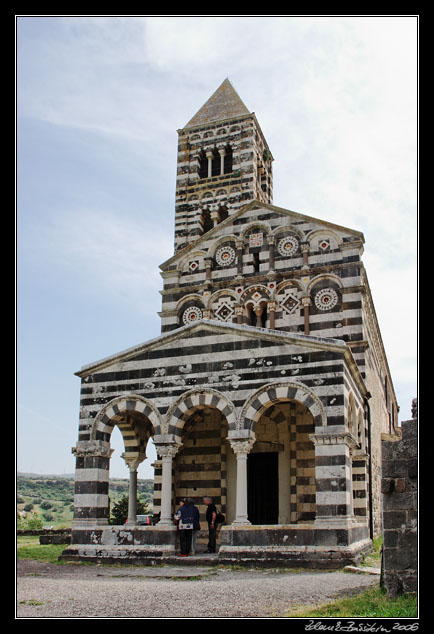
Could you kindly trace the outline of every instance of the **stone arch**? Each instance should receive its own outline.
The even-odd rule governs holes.
[[[250,430],[254,431],[255,425],[263,413],[271,404],[284,400],[294,400],[303,404],[311,413],[314,419],[315,427],[320,426],[325,426],[327,423],[326,414],[319,398],[315,395],[313,391],[303,384],[295,382],[280,382],[265,385],[251,395],[247,400],[242,410],[239,422],[241,429]]]
[[[335,232],[330,229],[320,229],[313,232],[309,235],[307,239],[309,243],[309,247],[311,251],[317,239],[328,238],[332,240],[332,246],[339,249],[343,241],[341,237]]]
[[[120,424],[128,414],[133,417],[138,414],[146,418],[152,427],[152,432],[148,436],[160,433],[161,423],[160,415],[157,409],[146,399],[138,395],[129,395],[115,398],[105,405],[95,418],[91,430],[91,440],[100,440],[109,443],[111,434],[115,425],[118,424],[127,449],[142,454],[148,438],[140,438],[133,425],[125,423],[123,429]]]
[[[306,293],[306,286],[302,281],[294,279],[290,280],[285,280],[276,285],[276,287],[273,292],[273,298],[275,297],[286,288],[295,287],[301,292]]]
[[[169,409],[166,415],[167,425],[167,433],[174,435],[176,442],[181,442],[182,432],[185,422],[185,417],[188,412],[195,408],[200,408],[213,407],[219,410],[226,418],[229,429],[236,429],[236,417],[235,408],[232,402],[222,394],[216,390],[206,388],[204,389],[193,389],[183,394]]]
[[[277,241],[280,237],[287,233],[290,234],[294,234],[298,238],[300,242],[305,242],[305,233],[300,229],[292,225],[288,225],[286,226],[279,226],[275,228],[272,232],[272,234]]]
[[[206,306],[209,309],[212,305],[219,297],[224,296],[229,296],[233,298],[236,303],[239,303],[239,297],[236,292],[230,289],[220,289],[211,295],[208,300]]]
[[[258,228],[262,229],[266,233],[267,239],[272,235],[272,231],[270,226],[266,222],[262,221],[256,221],[247,224],[242,230],[240,234],[240,239],[244,244],[246,235],[253,229]]]
[[[196,250],[198,251],[189,252],[187,256],[186,256],[179,262],[178,269],[183,273],[193,273],[197,271],[190,269],[190,262],[197,260],[201,265],[203,262],[203,260],[206,254],[205,250]]]
[[[205,307],[204,301],[202,296],[198,294],[190,294],[180,299],[175,308],[178,319],[178,324],[181,326],[200,321],[203,317],[203,311]]]
[[[311,293],[314,287],[319,283],[328,280],[332,281],[341,289],[343,288],[342,279],[337,276],[333,274],[320,274],[312,279],[309,284],[307,289],[308,293]]]
[[[229,234],[216,239],[209,248],[207,253],[207,257],[211,258],[215,257],[215,255],[220,246],[224,245],[227,243],[236,244],[238,238],[233,234]]]

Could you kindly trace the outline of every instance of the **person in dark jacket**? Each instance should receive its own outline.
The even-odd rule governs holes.
[[[191,545],[193,530],[195,519],[194,505],[190,503],[190,499],[185,498],[182,504],[175,515],[175,520],[178,520],[179,535],[181,551],[180,556],[189,556],[191,549]]]
[[[197,533],[200,529],[200,516],[199,509],[194,505],[194,501],[190,498],[190,502],[192,507],[194,518],[192,537],[191,548],[191,554],[195,554],[196,550],[196,541]]]
[[[217,512],[216,507],[212,500],[209,496],[203,498],[204,503],[207,505],[206,518],[208,525],[208,537],[209,535],[208,546],[206,552],[209,553],[216,553],[216,532],[217,524],[216,520]]]

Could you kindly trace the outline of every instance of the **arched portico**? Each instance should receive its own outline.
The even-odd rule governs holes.
[[[129,504],[128,521],[132,526],[136,521],[137,485],[137,469],[146,457],[146,447],[149,440],[160,427],[160,415],[152,404],[141,396],[130,395],[126,397],[119,397],[112,400],[103,407],[96,416],[90,429],[89,440],[78,442],[72,451],[76,456],[76,477],[74,523],[93,522],[100,524],[108,524],[109,516],[109,475],[110,459],[113,451],[110,445],[110,439],[115,425],[120,429],[124,444],[122,456],[129,470]]]
[[[162,469],[161,480],[161,516],[159,524],[168,525],[173,524],[173,512],[175,503],[182,497],[193,497],[197,503],[204,495],[210,495],[210,488],[218,488],[219,492],[226,487],[222,480],[222,464],[225,460],[225,442],[228,428],[236,428],[236,414],[234,405],[226,396],[214,389],[193,389],[186,392],[177,399],[168,410],[161,428],[164,433],[154,437],[157,452],[160,457]],[[175,474],[175,482],[172,481],[173,466]],[[218,502],[222,503],[220,492]]]

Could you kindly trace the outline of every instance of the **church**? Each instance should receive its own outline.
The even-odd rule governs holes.
[[[205,529],[204,495],[211,496],[226,519],[218,536],[218,562],[276,563],[300,567],[335,568],[359,561],[381,531],[381,436],[398,434],[398,406],[362,257],[365,237],[359,231],[273,205],[273,156],[254,113],[249,111],[227,78],[178,134],[173,256],[160,265],[162,280],[161,336],[82,367],[78,440],[72,451],[76,459],[74,513],[71,544],[61,558],[100,561],[166,561],[178,551],[173,517],[181,499],[189,496],[198,506]],[[120,429],[124,443],[124,459],[130,474],[129,514],[126,526],[109,525],[110,438],[115,425]],[[154,513],[158,520],[152,527],[136,524],[137,468],[145,459],[149,439],[155,444]]]

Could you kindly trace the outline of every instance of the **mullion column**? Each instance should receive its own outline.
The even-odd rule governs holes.
[[[247,496],[247,457],[255,441],[254,437],[239,439],[229,438],[232,449],[236,455],[237,463],[236,501],[236,516],[233,524],[250,525],[251,523],[248,519]]]

